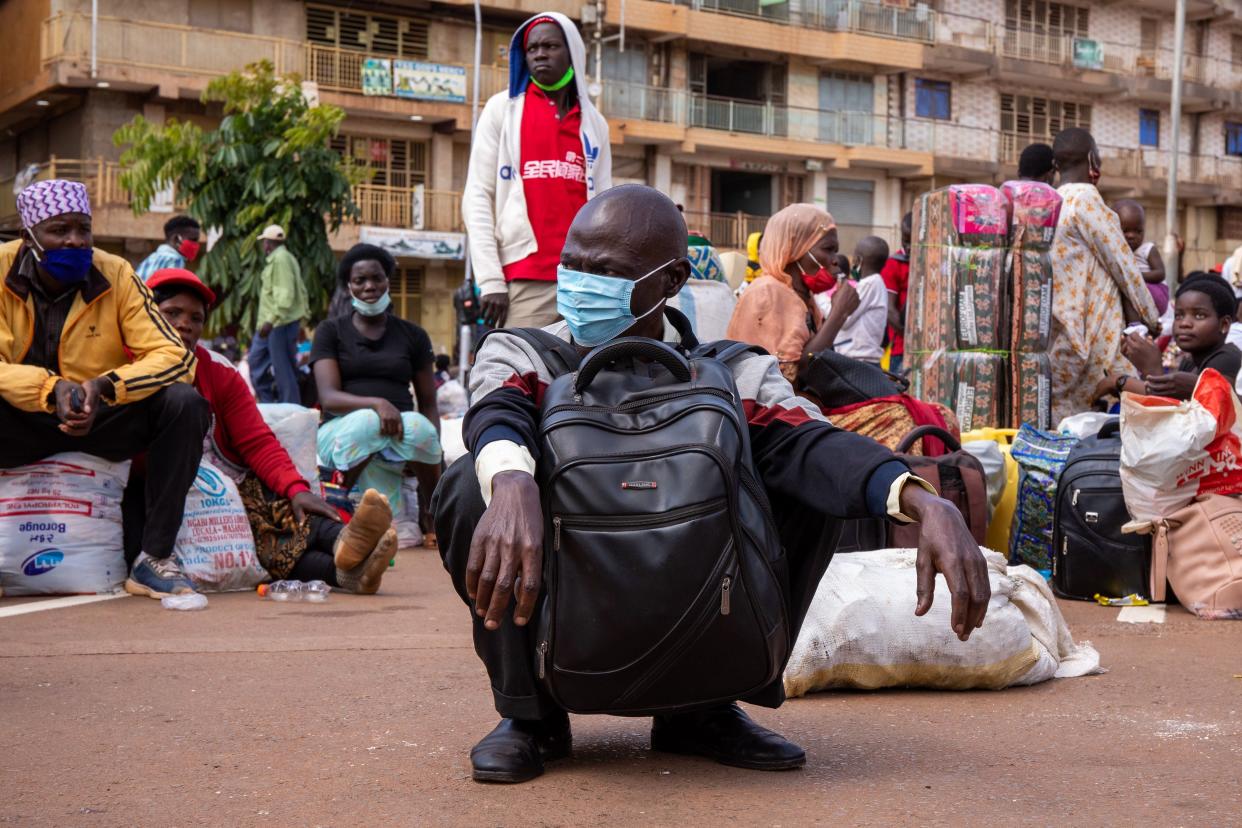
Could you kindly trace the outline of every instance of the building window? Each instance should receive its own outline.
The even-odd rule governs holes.
[[[339,135],[330,140],[330,146],[344,157],[353,159],[356,163],[372,172],[367,184],[405,188],[425,183],[427,171],[427,142],[352,135]]]
[[[1075,127],[1090,129],[1092,105],[1019,94],[1002,93],[1000,128],[1003,133],[1027,137],[1034,141],[1050,143],[1057,133],[1066,128]]]
[[[397,267],[390,282],[389,289],[393,310],[399,317],[418,324],[422,323],[421,305],[423,292],[424,272],[421,267]]]
[[[321,6],[307,5],[306,11],[307,40],[314,44],[377,55],[406,58],[427,58],[429,50],[428,24],[425,20],[389,15],[367,13]]]
[[[1223,206],[1218,209],[1217,236],[1218,240],[1242,240],[1242,207],[1230,206]]]
[[[1242,35],[1234,34],[1231,37],[1231,62],[1236,65],[1242,65]]]
[[[1234,156],[1242,156],[1242,123],[1236,122],[1225,122],[1225,151],[1227,155]]]
[[[947,82],[923,79],[919,78],[915,81],[916,111],[917,117],[941,120],[951,120],[951,84]]]
[[[1089,8],[1041,0],[1006,0],[1006,28],[1010,31],[1019,31],[1052,36],[1088,37],[1089,29]]]
[[[1160,119],[1160,111],[1148,109],[1139,109],[1139,141],[1141,147],[1159,147]]]

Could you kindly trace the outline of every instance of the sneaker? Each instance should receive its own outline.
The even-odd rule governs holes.
[[[125,583],[125,590],[131,594],[159,599],[169,595],[191,593],[196,591],[192,583],[183,573],[172,555],[163,559],[155,559],[143,552],[135,561],[129,577]]]

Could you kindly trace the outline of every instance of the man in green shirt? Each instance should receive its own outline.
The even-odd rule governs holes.
[[[270,225],[260,234],[259,239],[267,258],[261,277],[261,291],[257,318],[258,328],[249,353],[249,364],[252,383],[260,402],[300,403],[296,363],[296,345],[301,322],[308,316],[308,298],[298,262],[285,245],[285,233],[279,225]]]

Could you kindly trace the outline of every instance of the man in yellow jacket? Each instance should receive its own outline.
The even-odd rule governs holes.
[[[147,486],[143,552],[134,563],[125,588],[131,593],[157,597],[194,590],[172,556],[187,493],[196,476],[210,419],[209,405],[191,386],[196,360],[156,308],[149,291],[124,259],[93,248],[89,199],[82,183],[64,180],[39,181],[19,193],[17,204],[23,227],[21,240],[0,245],[0,430],[0,469],[25,465],[62,452],[84,452],[117,462],[147,452],[147,478],[160,484]]]

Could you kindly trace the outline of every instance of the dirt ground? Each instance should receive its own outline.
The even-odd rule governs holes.
[[[799,741],[809,753],[805,770],[768,775],[648,752],[648,719],[574,717],[575,757],[524,786],[482,786],[470,780],[468,749],[495,724],[485,674],[472,651],[468,620],[433,552],[405,551],[378,598],[333,595],[326,605],[265,603],[249,593],[213,596],[206,612],[176,614],[147,599],[126,598],[0,618],[0,825],[764,825],[1116,825],[1138,822],[1218,826],[1242,823],[1242,622],[1202,622],[1175,608],[1163,624],[1119,624],[1118,610],[1068,602],[1063,605],[1075,637],[1096,644],[1108,674],[998,692],[829,693],[792,701],[777,711],[751,710],[757,719]],[[29,600],[2,599],[0,612]]]

